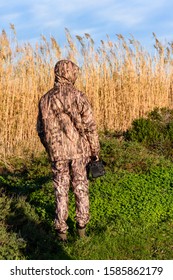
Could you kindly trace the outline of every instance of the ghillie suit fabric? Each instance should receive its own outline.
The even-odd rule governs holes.
[[[85,167],[91,156],[98,156],[100,149],[98,134],[91,107],[86,95],[80,91],[76,89],[74,85],[79,72],[79,67],[71,61],[67,60],[62,60],[56,63],[54,70],[55,78],[54,87],[44,95],[41,98],[39,102],[39,111],[37,121],[37,131],[41,141],[47,152],[52,163],[53,177],[56,199],[57,203],[55,224],[57,229],[63,232],[67,230],[66,220],[68,215],[68,201],[67,196],[71,177],[72,184],[76,199],[76,220],[80,226],[84,226],[89,220],[88,182],[86,176],[86,169]],[[68,176],[71,169],[72,177]]]

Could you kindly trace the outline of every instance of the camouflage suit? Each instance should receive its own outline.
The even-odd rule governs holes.
[[[53,179],[56,201],[56,210],[55,227],[61,232],[65,233],[68,228],[66,222],[68,215],[68,194],[70,183],[71,182],[76,201],[76,221],[80,227],[84,227],[89,222],[89,207],[88,184],[86,173],[86,164],[91,156],[98,156],[100,147],[95,121],[94,121],[91,107],[85,94],[75,88],[74,85],[80,68],[72,62],[67,60],[60,60],[55,66],[54,72],[55,74],[55,80],[54,87],[40,98],[37,125],[37,131],[41,141],[45,148],[49,156],[52,163]]]

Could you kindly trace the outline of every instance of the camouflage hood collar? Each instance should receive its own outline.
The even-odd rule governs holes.
[[[71,83],[74,84],[77,78],[79,72],[79,68],[76,64],[69,60],[62,60],[57,62],[54,69],[55,77],[55,86],[58,83],[63,84],[67,83]]]

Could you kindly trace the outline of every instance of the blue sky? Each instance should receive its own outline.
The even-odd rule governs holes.
[[[126,39],[130,38],[131,33],[146,49],[150,49],[154,42],[152,32],[154,32],[160,40],[164,43],[173,41],[173,0],[166,1],[162,0],[82,0],[28,0],[0,0],[0,30],[5,29],[10,35],[10,23],[15,25],[18,41],[34,43],[39,41],[43,34],[47,39],[51,36],[54,36],[58,43],[63,46],[65,42],[65,28],[68,28],[72,36],[78,35],[83,36],[85,32],[91,35],[95,42],[99,44],[100,40],[106,40],[106,33],[112,40],[116,40],[116,34],[122,34]]]

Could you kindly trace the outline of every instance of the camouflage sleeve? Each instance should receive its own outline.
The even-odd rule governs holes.
[[[92,109],[90,104],[87,98],[84,94],[82,94],[80,100],[81,111],[80,112],[82,120],[83,129],[86,136],[90,145],[92,156],[97,156],[99,155],[100,147],[99,138],[98,136],[96,124],[94,119]]]

